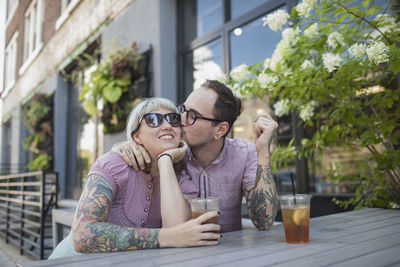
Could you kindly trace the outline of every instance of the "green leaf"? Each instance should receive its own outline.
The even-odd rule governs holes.
[[[122,95],[122,91],[120,87],[107,85],[103,90],[104,99],[111,103],[114,103],[119,100],[120,96]]]
[[[298,13],[296,9],[297,8],[292,8],[291,15],[291,19],[293,19],[293,20],[297,18],[298,17]]]
[[[125,87],[130,85],[132,83],[128,80],[122,79],[116,79],[116,84],[121,87]]]
[[[369,6],[370,0],[364,0],[362,4],[364,8],[367,8]]]
[[[82,104],[82,106],[85,112],[91,116],[93,116],[97,115],[98,111],[96,103],[93,99],[86,99]]]

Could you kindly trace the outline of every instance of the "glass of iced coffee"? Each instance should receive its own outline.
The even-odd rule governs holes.
[[[309,232],[310,210],[310,201],[312,196],[303,194],[296,194],[295,196],[291,195],[286,195],[280,196],[280,201],[283,221],[286,239],[286,242],[290,244],[304,244],[309,242]]]
[[[207,197],[209,198],[189,199],[189,200],[191,207],[192,214],[192,218],[194,219],[209,211],[219,211],[220,202],[220,198],[214,197]],[[210,223],[218,224],[219,222],[219,216],[215,216],[217,217],[213,217],[205,222],[205,224]]]

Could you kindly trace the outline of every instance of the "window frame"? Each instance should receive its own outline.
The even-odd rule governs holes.
[[[4,90],[2,94],[2,97],[6,96],[10,90],[14,87],[16,81],[16,77],[17,71],[16,73],[17,65],[18,44],[17,40],[18,36],[18,32],[15,32],[13,36],[8,44],[6,49],[5,49],[4,80]]]
[[[8,26],[14,15],[19,5],[19,0],[15,0],[14,5],[11,10],[9,10],[9,6],[10,0],[7,0],[6,17],[6,27]]]
[[[55,24],[55,30],[57,31],[63,25],[70,15],[75,8],[79,3],[82,0],[71,0],[71,2],[67,5],[66,5],[64,10],[62,10],[63,5],[65,5],[62,3],[68,1],[66,0],[60,0],[60,15]]]
[[[24,15],[24,35],[23,58],[23,64],[19,70],[19,75],[22,75],[28,67],[38,55],[43,47],[43,26],[45,10],[45,0],[34,0],[30,5],[26,11]],[[34,18],[34,23],[32,23],[32,18]],[[34,45],[34,48],[31,47]]]

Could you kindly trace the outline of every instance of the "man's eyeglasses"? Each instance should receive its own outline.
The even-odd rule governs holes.
[[[177,113],[160,114],[158,113],[146,113],[148,114],[144,114],[140,122],[144,120],[149,127],[154,128],[158,127],[163,123],[163,119],[164,119],[173,127],[180,127],[181,125],[181,115]]]
[[[214,122],[224,122],[221,120],[210,118],[209,118],[197,115],[195,111],[191,110],[186,110],[185,106],[182,104],[178,106],[178,112],[181,114],[185,112],[186,112],[186,121],[188,125],[193,125],[196,121],[197,119],[201,119]]]

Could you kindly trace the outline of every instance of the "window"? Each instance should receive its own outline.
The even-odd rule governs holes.
[[[178,102],[183,102],[194,88],[198,88],[205,79],[216,79],[225,73],[229,73],[231,69],[243,63],[249,65],[259,62],[272,55],[276,46],[281,39],[281,32],[275,32],[266,27],[262,27],[262,17],[278,9],[290,9],[297,2],[286,0],[250,0],[246,1],[240,0],[200,1],[178,0],[178,29],[179,81]],[[253,142],[255,137],[252,124],[256,115],[271,110],[268,95],[263,100],[256,97],[248,99],[242,99],[244,110],[233,126],[233,137],[238,137]],[[294,123],[290,115],[279,119],[278,137],[277,142],[283,145],[287,144],[293,136]],[[306,175],[299,175],[299,179],[307,179],[307,162],[301,161],[288,164],[289,170],[280,170],[274,173],[280,180],[285,181],[286,174],[293,170],[297,173]],[[281,193],[286,190],[284,182],[278,185],[278,189]]]
[[[43,24],[44,12],[44,0],[36,0],[33,1],[25,14],[24,37],[24,55],[23,59],[24,63],[20,70],[20,74],[22,74],[39,52],[43,46],[42,39]]]
[[[11,39],[6,49],[5,54],[5,92],[3,96],[14,86],[16,75],[16,71],[17,49],[17,41],[18,33],[17,31]]]
[[[56,22],[56,23],[55,27],[57,31],[63,24],[66,21],[70,14],[77,5],[78,4],[80,0],[60,0],[60,16]]]
[[[223,75],[222,66],[222,46],[221,39],[217,39],[201,46],[186,54],[184,57],[185,65],[189,67],[185,69],[185,75],[184,79],[185,87],[185,98],[190,94],[193,88],[198,88],[205,79],[216,79],[222,75]]]
[[[19,4],[19,0],[8,0],[7,3],[7,24],[10,21],[14,14]]]

